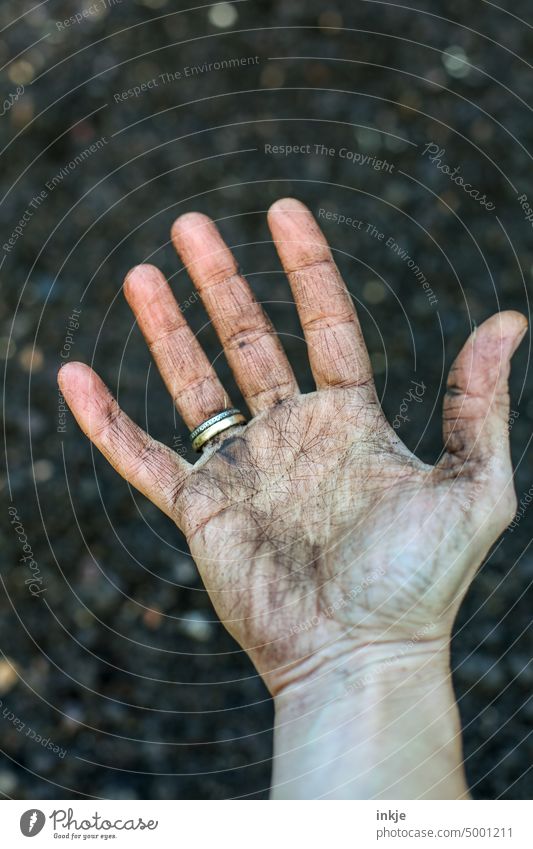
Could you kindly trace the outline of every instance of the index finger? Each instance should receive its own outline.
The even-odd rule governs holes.
[[[334,261],[328,244],[313,216],[304,204],[292,198],[284,198],[273,204],[268,213],[268,222],[281,262],[289,280],[307,343],[311,368],[318,388],[351,387],[373,383],[371,365],[359,322],[351,297]]]

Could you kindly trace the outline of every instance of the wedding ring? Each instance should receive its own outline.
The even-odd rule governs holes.
[[[201,452],[206,444],[216,436],[228,429],[237,425],[245,424],[246,420],[243,414],[236,408],[221,411],[221,412],[211,417],[202,423],[190,433],[190,440],[193,448],[197,453]]]

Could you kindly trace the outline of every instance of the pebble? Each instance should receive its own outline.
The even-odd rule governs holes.
[[[213,635],[214,630],[213,623],[200,611],[190,611],[183,614],[183,618],[180,619],[179,626],[179,630],[186,636],[199,642],[208,642]]]
[[[3,768],[0,772],[0,793],[10,796],[14,791],[17,786],[17,780],[15,775],[10,771]]]
[[[42,369],[44,362],[44,356],[41,349],[32,345],[26,346],[20,351],[18,359],[21,366],[25,371],[33,373]]]
[[[185,586],[191,586],[197,583],[198,579],[198,571],[192,559],[193,558],[181,557],[174,562],[172,569],[173,576],[176,583]]]
[[[509,655],[507,660],[507,664],[511,674],[512,678],[516,679],[516,683],[525,688],[531,691],[533,690],[533,663],[528,657]]]
[[[210,8],[208,15],[209,22],[218,28],[228,28],[236,24],[238,17],[238,12],[235,6],[229,3],[218,3]]]
[[[143,621],[147,628],[151,630],[157,630],[160,626],[163,619],[163,613],[156,607],[154,606],[150,608],[145,610],[143,616]]]
[[[109,785],[105,785],[99,789],[98,794],[101,798],[119,800],[135,800],[139,798],[138,794],[129,786],[123,785],[111,784]]]
[[[0,662],[0,695],[5,695],[14,687],[18,680],[18,676],[16,664],[14,662],[7,659],[2,659]]]
[[[499,692],[504,687],[507,682],[507,677],[504,672],[503,664],[498,663],[497,659],[492,656],[485,655],[478,651],[476,652],[459,666],[456,671],[457,676],[470,687],[475,687],[492,694]]]
[[[48,460],[42,459],[34,462],[33,465],[33,477],[37,483],[43,483],[51,479],[55,473],[55,466]]]

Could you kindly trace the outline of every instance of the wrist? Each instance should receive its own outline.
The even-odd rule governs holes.
[[[463,773],[459,718],[451,684],[448,641],[426,641],[410,647],[392,644],[374,645],[320,662],[310,675],[301,675],[279,690],[275,698],[276,720],[274,749],[273,798],[459,798],[467,794]]]
[[[417,635],[403,642],[395,640],[354,645],[350,639],[339,640],[325,647],[299,662],[276,672],[275,684],[272,688],[275,704],[285,709],[289,705],[295,709],[318,708],[326,705],[337,706],[359,693],[385,688],[387,692],[404,682],[407,673],[412,687],[426,685],[431,677],[441,679],[449,675],[449,638],[445,636],[429,639],[419,637],[426,630],[421,628]]]

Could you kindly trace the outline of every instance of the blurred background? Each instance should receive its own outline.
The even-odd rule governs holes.
[[[474,325],[501,308],[528,311],[533,270],[532,87],[533,14],[528,0],[515,0],[510,12],[484,0],[419,0],[413,5],[375,0],[251,0],[194,7],[164,0],[89,0],[39,3],[3,0],[0,8],[1,152],[0,349],[5,407],[0,610],[0,795],[14,798],[266,798],[270,777],[272,708],[269,697],[248,661],[217,621],[184,542],[171,522],[121,480],[82,436],[56,389],[57,368],[71,358],[93,363],[130,415],[159,440],[187,452],[187,433],[170,402],[121,293],[123,277],[131,266],[147,260],[162,267],[198,336],[237,403],[240,398],[214,335],[169,241],[170,224],[180,213],[199,209],[217,220],[251,285],[276,324],[304,390],[313,389],[301,333],[264,219],[269,204],[282,195],[298,196],[319,217],[359,310],[385,412],[393,421],[415,381],[426,386],[421,403],[410,403],[398,434],[428,463],[441,451],[440,407],[447,368]],[[477,577],[459,616],[453,648],[454,676],[463,723],[467,774],[476,798],[527,798],[531,793],[533,690],[530,626],[533,576],[531,426],[533,415],[528,336],[513,364],[511,430],[520,511],[515,527],[505,533]]]

